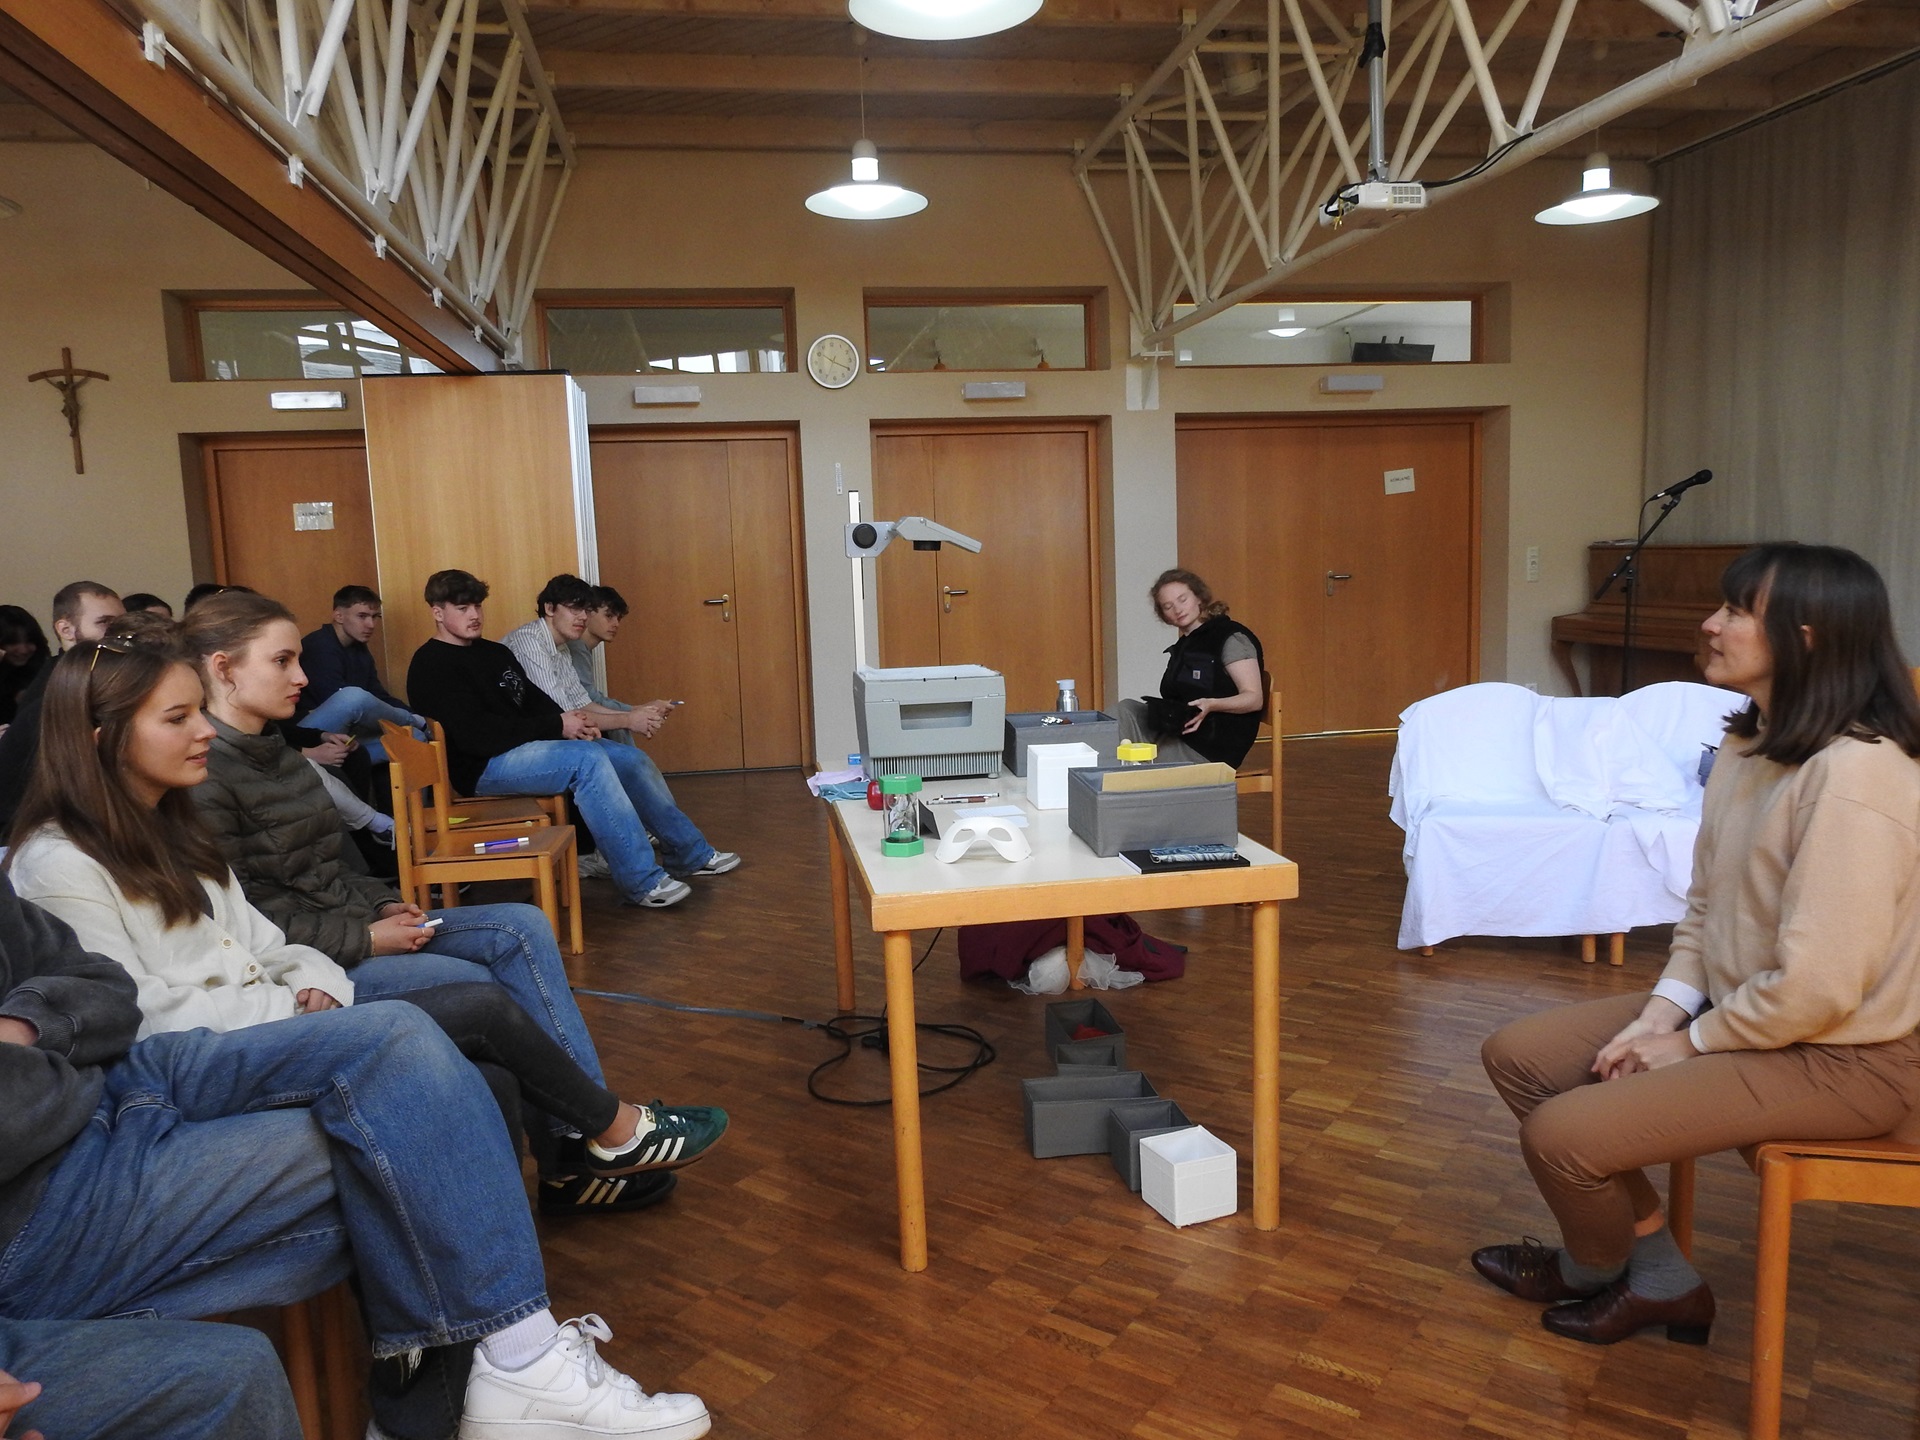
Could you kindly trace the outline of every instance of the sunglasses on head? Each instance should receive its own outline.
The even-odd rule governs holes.
[[[150,648],[149,637],[110,633],[93,643],[94,647],[89,662],[90,676],[96,667],[99,656],[104,650],[119,655],[128,655],[140,650]]]

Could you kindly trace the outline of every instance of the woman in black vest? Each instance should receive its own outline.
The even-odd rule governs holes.
[[[1149,591],[1159,619],[1179,630],[1179,638],[1168,649],[1169,661],[1157,698],[1121,701],[1123,737],[1157,743],[1161,760],[1218,761],[1237,767],[1253,744],[1265,705],[1262,645],[1251,630],[1228,617],[1226,604],[1215,599],[1205,581],[1191,571],[1175,568],[1161,574]]]

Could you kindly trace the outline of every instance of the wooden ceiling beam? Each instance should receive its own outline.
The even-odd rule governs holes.
[[[765,116],[654,116],[610,115],[584,117],[571,124],[576,146],[593,149],[713,151],[798,151],[827,153],[842,157],[859,136],[858,125],[832,118]],[[1087,138],[1091,126],[1078,121],[971,121],[894,118],[869,125],[871,136],[884,153],[1070,154],[1075,141]]]
[[[1739,124],[1821,94],[1900,57],[1869,57],[1857,51],[1836,50],[1823,54],[1776,74],[1767,82],[1769,93],[1767,103],[1754,107],[1753,114],[1733,119],[1723,115],[1693,114],[1672,121],[1658,129],[1659,155],[1666,155],[1707,141]]]
[[[286,163],[256,132],[218,103],[179,65],[153,65],[143,58],[139,35],[103,0],[0,0],[0,81],[312,286],[373,322],[443,369],[464,372],[499,369],[500,359],[448,310],[437,308],[420,280],[396,262],[379,257],[363,228],[314,186],[290,184]]]
[[[559,51],[543,52],[542,62],[557,89],[634,89],[691,92],[734,92],[853,95],[860,81],[854,57]],[[1121,86],[1140,79],[1140,67],[1123,63],[1038,60],[961,60],[880,58],[867,61],[864,85],[868,95],[999,95],[1037,97],[1113,98]]]

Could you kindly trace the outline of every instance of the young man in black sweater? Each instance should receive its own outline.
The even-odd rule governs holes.
[[[462,793],[480,796],[569,792],[607,862],[613,878],[631,903],[657,909],[676,904],[692,892],[681,876],[706,877],[725,873],[739,866],[739,855],[716,850],[676,805],[657,767],[639,749],[606,742],[583,711],[565,711],[529,680],[517,658],[505,645],[481,638],[487,585],[465,571],[445,570],[428,577],[424,595],[435,619],[435,633],[413,656],[406,684],[411,705],[445,726],[453,786]],[[655,855],[648,832],[660,840],[665,866]]]

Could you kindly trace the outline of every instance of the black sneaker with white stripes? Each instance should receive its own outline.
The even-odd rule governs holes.
[[[584,1172],[572,1175],[542,1176],[539,1182],[538,1208],[541,1215],[551,1217],[566,1215],[623,1213],[647,1208],[667,1199],[677,1185],[677,1176],[670,1172],[618,1177],[606,1177]]]
[[[601,1176],[621,1176],[644,1172],[676,1169],[700,1158],[724,1133],[728,1124],[727,1112],[715,1107],[666,1107],[657,1100],[650,1106],[640,1108],[642,1120],[653,1126],[625,1148],[615,1153],[589,1141],[585,1148],[585,1165],[588,1171]]]

